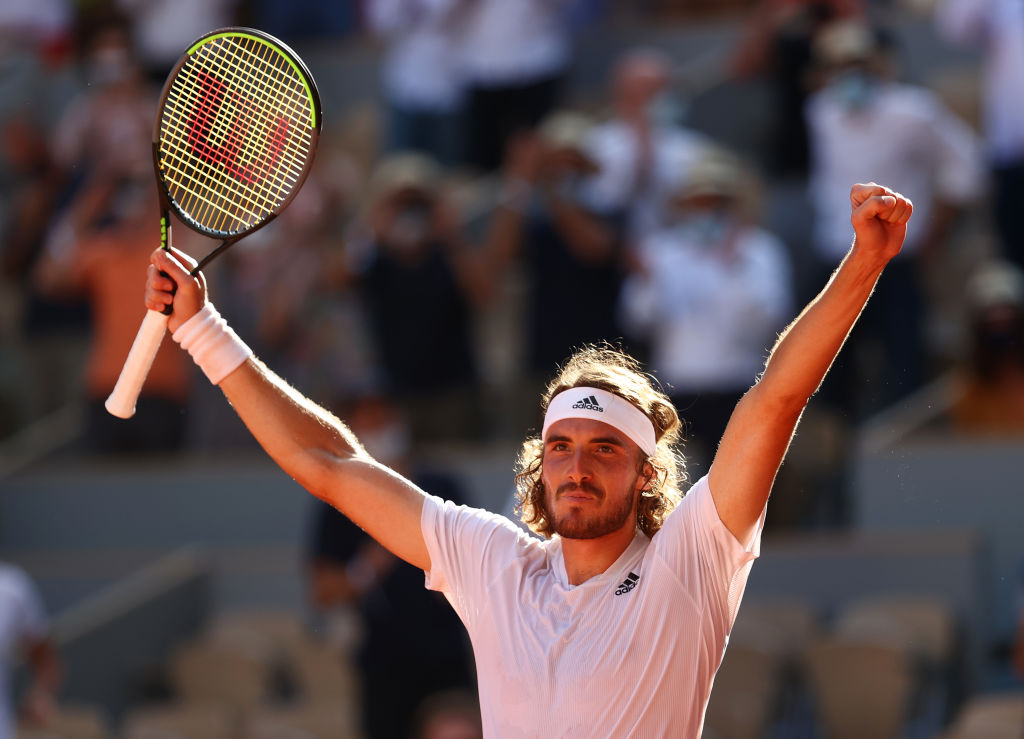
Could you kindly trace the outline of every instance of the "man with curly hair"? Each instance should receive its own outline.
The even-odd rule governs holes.
[[[398,556],[424,570],[428,587],[443,592],[468,628],[474,647],[485,736],[628,737],[699,737],[705,708],[759,541],[766,503],[777,471],[805,405],[821,383],[888,261],[899,252],[913,206],[904,196],[872,183],[850,190],[854,244],[822,292],[779,337],[762,374],[735,407],[708,474],[681,496],[684,469],[676,448],[680,419],[666,397],[632,359],[600,348],[585,349],[571,359],[545,393],[541,437],[525,442],[517,475],[524,519],[547,539],[533,538],[503,517],[435,499],[368,455],[346,425],[293,390],[257,360],[208,303],[203,277],[189,278],[190,259],[177,252],[154,251],[146,292],[146,306],[157,311],[171,304],[170,329],[224,394],[268,453],[312,494],[332,504]]]

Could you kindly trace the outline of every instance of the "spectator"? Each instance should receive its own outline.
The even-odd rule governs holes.
[[[174,64],[191,44],[198,38],[209,31],[233,25],[238,0],[116,0],[116,6],[131,17],[132,42],[142,55],[143,66],[153,83],[162,84]]]
[[[825,395],[849,413],[869,412],[908,393],[925,379],[927,355],[924,334],[926,308],[921,273],[926,264],[939,258],[955,214],[979,195],[982,177],[978,142],[967,125],[952,114],[930,90],[888,80],[886,48],[881,35],[860,22],[846,21],[830,25],[819,34],[815,47],[824,86],[809,98],[807,110],[812,159],[810,197],[814,211],[813,242],[819,275],[828,275],[849,247],[846,211],[850,208],[840,183],[886,181],[914,202],[915,222],[909,227],[904,247],[880,281],[855,337],[856,343],[877,343],[883,359],[868,383],[853,380],[849,363],[840,365],[830,376]],[[860,399],[854,391],[855,387],[883,388]]]
[[[587,180],[596,174],[598,165],[586,150],[593,123],[587,116],[562,111],[547,118],[537,132],[520,137],[512,148],[489,236],[491,253],[499,264],[508,265],[514,258],[521,257],[530,294],[525,329],[528,346],[527,367],[531,380],[541,381],[574,347],[587,343],[615,340],[621,334],[614,314],[624,273],[622,215],[601,210],[588,195]]]
[[[629,239],[635,242],[642,241],[648,234],[665,226],[670,217],[669,199],[671,191],[684,179],[689,168],[709,143],[703,136],[683,128],[664,111],[671,109],[670,84],[672,61],[667,55],[652,49],[639,49],[625,54],[615,65],[611,90],[613,117],[595,128],[588,143],[588,149],[600,170],[588,186],[592,198],[604,211],[620,211],[626,213]]]
[[[359,280],[384,381],[396,400],[408,411],[415,440],[467,439],[478,431],[477,358],[472,332],[475,310],[491,298],[493,277],[484,255],[466,242],[456,213],[443,189],[442,172],[432,160],[419,154],[397,154],[383,161],[369,182],[364,237],[353,239],[350,246],[357,254],[351,259]]]
[[[159,219],[152,175],[142,180],[104,178],[84,189],[63,226],[57,229],[35,271],[35,280],[41,293],[58,296],[78,295],[87,297],[93,317],[92,335],[84,372],[87,413],[84,444],[93,453],[162,452],[179,450],[184,444],[185,422],[184,411],[192,378],[189,366],[165,344],[156,357],[138,401],[136,415],[128,421],[111,417],[102,404],[114,387],[143,315],[133,307],[138,296],[131,283],[147,270],[147,256],[155,239],[154,226]]]
[[[967,293],[971,344],[969,361],[963,370],[958,395],[953,404],[952,415],[955,429],[973,433],[1018,435],[1024,433],[1024,276],[1017,267],[1007,262],[995,261],[980,266],[967,282]]]
[[[775,101],[770,107],[770,132],[766,142],[764,165],[771,175],[781,178],[792,177],[802,180],[807,177],[809,164],[808,135],[804,109],[815,61],[813,50],[814,40],[821,29],[835,20],[861,17],[863,13],[863,0],[760,0],[731,61],[731,73],[742,80],[758,76],[766,77]]]
[[[24,571],[10,563],[0,563],[0,651],[4,663],[0,671],[0,739],[15,739],[16,712],[12,704],[11,668],[19,655],[24,655],[32,676],[32,681],[22,700],[21,713],[26,723],[43,725],[54,712],[56,704],[56,693],[61,677],[61,671],[55,650],[49,636],[49,624],[40,598],[35,586]]]
[[[559,100],[562,83],[570,63],[570,37],[566,10],[577,0],[466,0],[458,46],[462,73],[467,83],[467,132],[470,149],[468,163],[484,171],[492,171],[500,166],[510,139],[516,134],[533,128],[555,108]]]
[[[55,165],[71,190],[94,174],[112,177],[152,176],[152,139],[157,97],[155,89],[146,82],[131,42],[129,27],[124,19],[113,19],[100,25],[89,40],[85,52],[85,71],[87,87],[68,107],[58,122],[52,143]]]
[[[458,64],[456,44],[461,0],[373,0],[366,5],[367,22],[372,30],[387,40],[387,56],[384,66],[383,90],[389,109],[388,151],[416,150],[428,154],[444,165],[453,165],[461,161],[459,119],[464,93],[464,86]]]
[[[362,678],[364,731],[369,739],[387,739],[411,736],[420,704],[434,693],[454,689],[473,691],[472,654],[465,629],[441,595],[423,588],[423,572],[393,556],[339,512],[318,500],[310,558],[311,597],[318,612],[325,613],[340,606],[355,606],[365,631],[356,656]],[[409,430],[397,408],[385,397],[371,393],[353,402],[349,416],[354,429],[359,428],[365,448],[379,459],[387,459],[423,489],[457,502],[465,503],[457,482],[449,475],[427,470],[411,457]],[[450,735],[423,734],[430,737]]]
[[[622,297],[624,322],[651,343],[651,367],[671,390],[671,398],[687,423],[688,466],[706,468],[735,405],[746,389],[744,380],[756,372],[792,310],[793,294],[790,263],[785,246],[773,235],[749,223],[745,207],[750,195],[740,163],[727,152],[710,152],[696,164],[673,199],[678,215],[677,225],[651,235],[640,248],[641,270],[629,278]]]
[[[982,91],[983,120],[993,187],[993,206],[996,226],[1003,253],[1020,267],[1024,267],[1024,189],[1024,65],[1024,14],[1015,0],[941,0],[936,7],[938,25],[948,38],[962,42],[973,42],[982,46],[984,53],[984,79]]]

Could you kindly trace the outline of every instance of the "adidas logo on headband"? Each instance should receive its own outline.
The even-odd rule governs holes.
[[[604,413],[604,409],[600,405],[597,399],[593,394],[588,397],[584,397],[571,406],[574,409],[582,409]]]

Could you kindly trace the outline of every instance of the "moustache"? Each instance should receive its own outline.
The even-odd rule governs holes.
[[[569,492],[581,491],[592,495],[599,499],[604,497],[603,491],[592,483],[585,480],[583,483],[567,482],[558,487],[556,491],[556,497],[560,497]]]

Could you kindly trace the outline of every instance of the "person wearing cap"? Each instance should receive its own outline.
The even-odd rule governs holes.
[[[189,277],[190,257],[157,248],[146,283],[146,306],[158,310],[170,305],[169,329],[226,397],[267,452],[308,491],[336,507],[391,552],[426,572],[426,587],[443,592],[467,628],[474,646],[484,737],[601,736],[699,737],[715,671],[720,664],[753,560],[757,557],[766,504],[775,476],[800,417],[845,340],[887,263],[899,252],[913,206],[904,196],[873,183],[853,185],[849,195],[855,241],[828,284],[777,340],[763,371],[734,410],[710,470],[683,495],[685,467],[676,446],[681,420],[665,394],[635,360],[614,350],[587,347],[568,359],[542,396],[542,433],[523,442],[517,478],[524,520],[544,538],[530,536],[505,517],[435,499],[369,455],[347,425],[292,389],[256,358],[220,317],[208,297],[202,275]]]
[[[785,245],[773,235],[751,223],[748,215],[752,186],[739,160],[727,151],[711,150],[693,166],[686,181],[677,189],[674,199],[678,222],[655,233],[639,245],[640,268],[629,277],[622,292],[621,311],[630,335],[641,336],[650,348],[650,366],[670,388],[672,403],[686,415],[688,459],[705,470],[733,408],[761,367],[766,352],[793,310],[791,267]]]
[[[520,136],[510,150],[504,169],[496,209],[490,224],[486,249],[497,272],[506,274],[516,261],[523,265],[527,281],[528,298],[524,323],[527,356],[525,362],[531,379],[546,377],[552,367],[564,358],[573,346],[617,338],[621,333],[614,314],[624,274],[623,256],[622,215],[617,211],[605,209],[589,195],[588,186],[599,171],[589,146],[595,122],[588,116],[571,110],[560,110],[545,119],[535,132]],[[538,390],[539,381],[530,386],[531,397]],[[556,323],[549,319],[553,314],[561,317]]]
[[[429,439],[469,439],[479,431],[476,391],[479,377],[472,332],[473,312],[489,300],[492,282],[480,252],[465,241],[440,166],[429,156],[410,152],[387,156],[370,177],[360,224],[349,243],[350,263],[358,279],[384,384],[408,412],[416,443]]]
[[[954,429],[968,433],[994,435],[1018,435],[1024,432],[1024,273],[1013,263],[998,258],[980,264],[967,281],[966,290],[970,347],[968,358],[961,369],[951,412]]]
[[[811,165],[809,196],[812,209],[812,268],[804,292],[811,295],[849,247],[847,203],[841,193],[846,183],[869,180],[884,182],[913,200],[917,215],[909,230],[903,250],[886,272],[865,315],[857,343],[832,374],[823,395],[853,421],[905,396],[925,382],[927,371],[925,269],[940,260],[956,216],[982,194],[983,174],[980,143],[975,133],[930,90],[890,79],[890,45],[884,32],[855,19],[832,22],[818,33],[814,48],[821,87],[809,98],[806,111],[810,141]],[[880,366],[866,382],[854,372],[854,358],[860,356],[859,366],[870,366],[863,358],[881,356]]]

